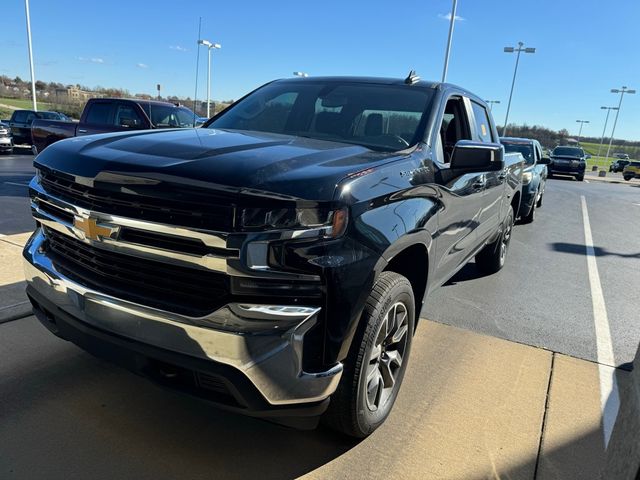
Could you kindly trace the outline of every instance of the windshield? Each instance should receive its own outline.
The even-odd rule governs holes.
[[[206,127],[211,128],[256,131],[301,136],[324,140],[356,144],[375,149],[392,150],[403,150],[419,141],[421,121],[433,94],[430,90],[413,86],[331,82],[294,81],[273,83],[259,89],[227,110]]]
[[[553,155],[569,156],[580,157],[584,156],[584,153],[582,149],[575,147],[556,147],[553,151]]]
[[[192,111],[185,107],[179,107],[167,105],[160,105],[149,103],[142,106],[149,117],[153,125],[158,128],[189,128],[194,126],[194,115]]]
[[[521,153],[525,160],[526,164],[532,165],[535,163],[535,159],[533,150],[533,146],[531,144],[517,143],[507,143],[503,142],[504,147],[506,153]]]

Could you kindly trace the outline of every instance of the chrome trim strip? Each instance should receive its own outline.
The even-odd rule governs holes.
[[[339,363],[322,372],[310,373],[302,369],[302,351],[304,336],[317,322],[320,307],[243,304],[230,304],[204,317],[196,319],[118,299],[87,288],[74,282],[58,272],[41,248],[45,240],[42,231],[38,229],[25,248],[25,276],[29,285],[76,319],[107,331],[165,349],[226,364],[240,370],[255,386],[271,405],[281,405],[305,403],[323,400],[335,392],[344,367]],[[204,325],[227,325],[231,323],[248,325],[265,324],[269,326],[262,331],[247,334],[213,328]]]

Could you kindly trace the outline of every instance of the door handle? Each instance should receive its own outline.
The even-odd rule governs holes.
[[[501,180],[502,180],[506,179],[507,175],[507,173],[503,171],[498,175],[498,179]]]
[[[486,181],[484,180],[478,180],[472,184],[472,187],[477,190],[478,190],[482,189],[486,187]]]

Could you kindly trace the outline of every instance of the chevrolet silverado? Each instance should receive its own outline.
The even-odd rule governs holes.
[[[425,82],[412,75],[404,79],[336,77],[277,80],[258,88],[197,129],[141,131],[94,135],[60,141],[40,153],[34,162],[38,173],[30,185],[31,208],[38,227],[24,249],[27,292],[39,320],[54,334],[163,384],[210,400],[222,408],[302,428],[314,428],[321,416],[329,426],[354,437],[365,437],[385,421],[394,403],[408,364],[414,334],[425,298],[473,258],[484,273],[498,272],[506,261],[516,212],[520,206],[523,157],[519,153],[505,154],[488,107],[478,96],[451,84]]]

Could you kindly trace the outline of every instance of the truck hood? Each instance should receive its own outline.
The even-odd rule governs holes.
[[[95,181],[128,184],[142,182],[146,179],[151,181],[176,183],[235,192],[252,191],[270,192],[294,198],[319,201],[332,199],[336,185],[347,176],[406,155],[393,152],[378,152],[356,145],[275,134],[207,129],[176,129],[96,135],[72,138],[55,143],[38,155],[35,163],[70,175],[85,184]]]

